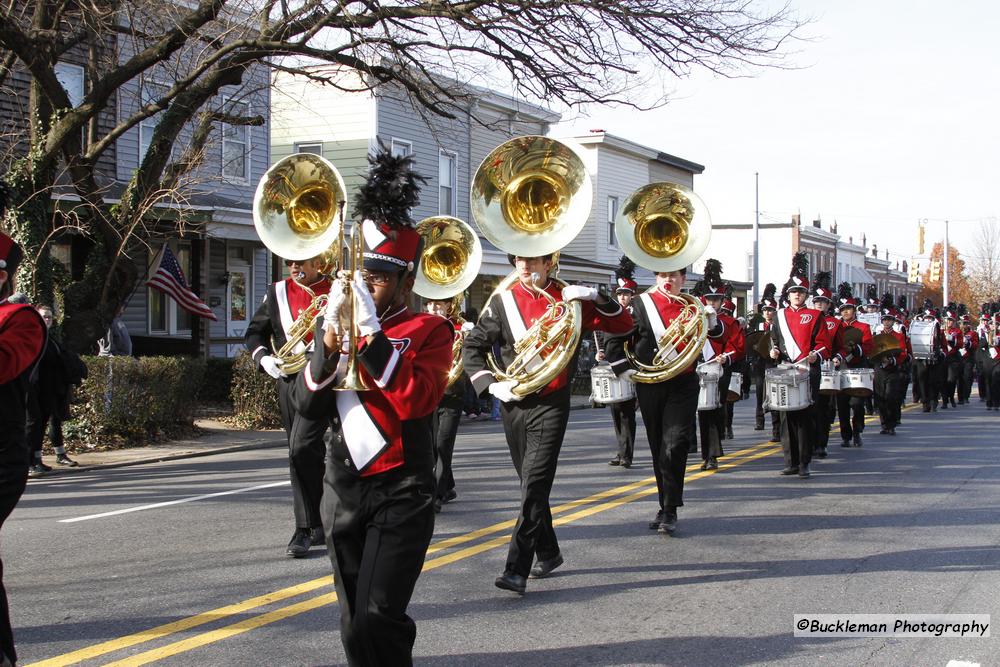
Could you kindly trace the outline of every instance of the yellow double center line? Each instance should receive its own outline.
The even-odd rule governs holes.
[[[146,630],[97,644],[31,664],[26,667],[60,667],[74,664],[144,643],[154,641],[207,624],[222,621],[228,618],[324,588],[332,586],[333,576],[325,576]],[[218,641],[331,604],[337,600],[336,592],[326,593],[257,615],[107,664],[116,667],[144,665]],[[430,571],[505,545],[509,542],[509,532],[515,524],[514,519],[490,525],[462,535],[441,540],[428,547],[428,556],[453,549],[450,553],[426,560],[422,571]],[[552,508],[554,525],[564,525],[630,503],[656,493],[655,477],[650,477],[639,481],[610,489]],[[719,471],[736,467],[781,451],[780,445],[768,442],[746,447],[729,455],[719,465]],[[688,482],[714,474],[716,470],[701,471],[698,465],[687,466],[685,478]],[[469,543],[475,543],[463,548],[456,548]]]

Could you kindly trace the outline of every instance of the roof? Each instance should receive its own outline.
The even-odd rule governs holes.
[[[585,135],[571,137],[582,145],[595,144],[603,144],[634,155],[682,169],[697,174],[703,173],[705,168],[703,165],[663,152],[606,132],[602,130],[597,130]]]

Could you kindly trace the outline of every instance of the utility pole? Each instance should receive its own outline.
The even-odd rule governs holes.
[[[943,302],[942,306],[945,307],[950,303],[949,298],[949,222],[945,219],[944,257],[943,260],[943,267],[944,271],[943,280]]]
[[[755,216],[753,228],[754,233],[753,252],[753,285],[752,289],[753,303],[748,305],[747,312],[748,312],[759,303],[759,200],[759,172],[755,172]]]

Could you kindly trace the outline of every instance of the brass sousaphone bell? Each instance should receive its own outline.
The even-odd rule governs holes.
[[[655,273],[679,270],[688,266],[704,253],[711,236],[711,220],[704,202],[689,188],[669,182],[655,182],[639,188],[626,201],[615,222],[616,238],[624,253],[638,265]],[[671,379],[691,366],[702,352],[708,332],[708,320],[699,298],[683,293],[674,297],[682,306],[682,310],[673,320],[657,342],[657,351],[650,364],[641,363],[625,346],[626,357],[637,372],[630,378],[637,383],[657,383]]]
[[[572,241],[585,226],[591,210],[593,195],[591,179],[577,150],[566,143],[541,136],[525,136],[512,139],[500,145],[485,158],[476,172],[471,189],[471,208],[473,217],[482,234],[500,250],[514,256],[535,257],[556,253]],[[567,365],[575,352],[580,339],[582,310],[579,301],[562,302],[554,299],[542,290],[535,288],[549,303],[549,309],[514,346],[515,359],[503,370],[490,353],[486,360],[497,381],[515,381],[514,394],[524,396],[535,392],[549,384]],[[487,303],[496,295],[511,288],[518,279],[517,272],[512,272],[497,286]]]

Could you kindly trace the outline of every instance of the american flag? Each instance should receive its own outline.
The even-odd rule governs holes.
[[[163,292],[173,298],[181,308],[195,316],[205,317],[217,322],[217,317],[209,307],[188,287],[179,263],[166,243],[160,251],[158,261],[154,262],[156,267],[145,284]]]

